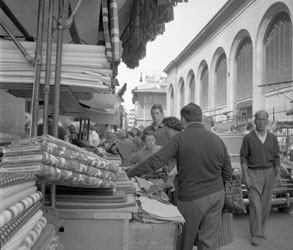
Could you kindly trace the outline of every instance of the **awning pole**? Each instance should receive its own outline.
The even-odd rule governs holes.
[[[59,115],[60,93],[61,72],[62,60],[63,35],[62,22],[64,18],[64,0],[59,0],[58,7],[58,16],[57,33],[57,37],[56,58],[55,75],[54,96],[54,103],[53,124],[53,136],[57,138],[58,138],[58,129]],[[56,185],[52,183],[51,188],[51,205],[54,209],[56,206]]]
[[[39,107],[39,103],[40,81],[41,70],[42,58],[42,47],[43,33],[44,15],[44,11],[45,7],[44,0],[39,0],[38,16],[37,35],[36,51],[35,60],[35,76],[33,89],[32,98],[32,109],[31,113],[32,115],[32,119],[31,134],[30,132],[31,137],[33,137],[37,136],[37,132]]]
[[[13,34],[5,24],[1,18],[0,19],[0,25],[3,29],[8,35],[11,39],[12,41],[24,56],[27,61],[31,64],[34,63],[34,58],[33,58],[16,38]]]
[[[3,11],[14,24],[17,28],[24,36],[26,41],[34,41],[34,39],[26,30],[19,21],[6,4],[3,0],[0,0],[0,7]]]
[[[43,118],[43,134],[47,134],[48,132],[48,114],[49,98],[50,86],[51,66],[52,45],[52,34],[53,20],[54,4],[54,0],[49,0],[49,12],[48,21],[47,40],[46,61],[45,75],[44,96]]]

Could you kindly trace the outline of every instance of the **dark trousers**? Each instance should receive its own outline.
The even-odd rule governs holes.
[[[177,241],[177,250],[192,250],[193,248],[194,240],[197,234],[198,242],[198,250],[215,250],[217,246],[218,235],[220,229],[222,209],[224,204],[224,190],[216,192],[196,200],[183,202],[178,200],[177,206],[179,210],[183,216],[185,220],[185,224],[183,225],[183,229],[182,234],[179,235]]]
[[[250,232],[251,236],[260,236],[264,234],[265,230],[266,223],[271,209],[271,205],[273,190],[275,179],[275,172],[273,167],[268,169],[248,169],[248,174],[251,180],[252,186],[248,191],[249,205],[249,218]]]

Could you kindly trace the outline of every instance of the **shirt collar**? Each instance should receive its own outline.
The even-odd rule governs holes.
[[[189,124],[188,122],[187,128],[192,127],[196,127],[200,128],[204,127],[202,123],[200,122],[190,122]]]

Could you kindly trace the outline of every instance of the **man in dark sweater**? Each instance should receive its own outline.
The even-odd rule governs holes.
[[[232,175],[232,171],[230,159],[225,146],[221,139],[215,134],[204,128],[201,122],[202,118],[202,112],[200,107],[196,104],[190,103],[181,109],[181,117],[185,131],[180,132],[171,138],[163,148],[152,156],[127,173],[128,177],[139,176],[157,169],[169,160],[174,158],[177,160],[178,176],[178,201],[177,206],[186,221],[184,225],[182,234],[178,236],[177,246],[177,250],[192,250],[195,236],[198,235],[198,249],[215,250],[217,242],[221,219],[221,213],[224,203],[224,191],[223,180],[229,179]]]
[[[277,181],[277,182],[281,181],[280,172],[280,168],[279,145],[276,136],[265,129],[268,123],[268,113],[262,110],[255,113],[255,121],[256,128],[244,137],[241,149],[240,151],[241,163],[244,181],[248,191],[249,203],[249,217],[251,240],[251,245],[259,245],[263,239],[266,239],[265,230],[266,222],[270,212],[274,182]]]

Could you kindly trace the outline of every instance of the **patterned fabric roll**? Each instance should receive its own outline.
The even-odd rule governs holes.
[[[14,194],[11,196],[1,200],[0,207],[0,212],[4,211],[4,210],[18,202],[28,196],[36,192],[37,191],[37,187],[35,186],[33,186],[26,189]]]
[[[18,250],[27,250],[31,249],[31,248],[37,240],[40,235],[42,232],[47,223],[47,221],[45,217],[41,217],[41,218],[38,222],[25,238],[22,242],[18,248]]]
[[[36,181],[32,181],[28,182],[20,184],[4,187],[0,188],[0,199],[3,199],[14,194],[19,192],[20,191],[28,188],[35,185],[36,183]]]
[[[42,144],[46,145],[50,148],[55,148],[47,153],[56,154],[57,156],[61,156],[68,159],[76,160],[85,164],[88,165],[114,172],[118,172],[118,166],[115,166],[112,162],[97,155],[82,148],[80,148],[68,142],[63,141],[57,138],[53,137],[49,135],[44,135],[25,139],[17,140],[12,142],[12,145],[8,146],[12,149],[5,149],[11,153],[12,151],[16,151],[16,149],[12,150],[14,148],[23,148],[27,146],[33,146],[38,144]],[[21,149],[17,150],[24,153],[25,151]],[[26,150],[27,152],[30,150]]]
[[[41,192],[37,192],[29,196],[12,206],[0,213],[0,228],[27,209],[40,200],[42,196],[42,194]]]
[[[33,215],[28,219],[26,221],[22,227],[14,234],[13,235],[3,246],[3,249],[1,247],[1,250],[16,250],[21,243],[31,230],[38,222],[42,216],[43,215],[43,211],[39,209],[40,210],[36,211],[34,215]]]
[[[41,208],[42,204],[41,202],[37,202],[32,206],[22,213],[0,228],[0,245],[4,245],[20,228]]]
[[[0,171],[5,172],[5,171],[9,172],[20,171],[28,173],[37,173],[38,169],[33,166],[37,166],[40,163],[47,165],[51,165],[57,168],[63,169],[75,172],[92,176],[96,176],[102,178],[112,179],[115,177],[114,173],[110,172],[105,169],[99,169],[98,166],[106,166],[104,162],[100,161],[97,161],[97,165],[92,166],[81,163],[77,161],[71,160],[45,152],[35,152],[33,153],[28,153],[20,155],[5,155],[2,161],[3,163],[2,168]],[[92,164],[96,164],[93,161]],[[13,167],[19,167],[17,169]]]
[[[36,180],[36,177],[34,175],[28,174],[18,174],[4,173],[0,173],[0,188],[9,186],[23,183],[28,182],[35,180]]]

